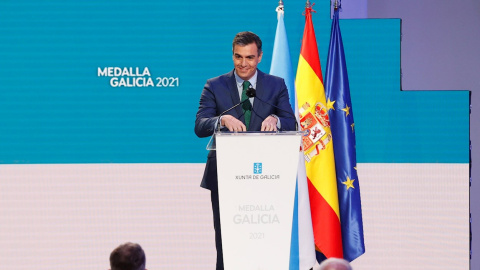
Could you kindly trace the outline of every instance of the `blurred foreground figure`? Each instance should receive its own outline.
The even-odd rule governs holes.
[[[139,244],[133,243],[128,242],[119,246],[112,251],[110,255],[110,264],[111,270],[146,270],[145,266],[146,264],[146,257],[144,252],[142,248]]]
[[[319,270],[353,270],[348,261],[338,258],[331,258],[324,260],[320,265],[320,266]]]

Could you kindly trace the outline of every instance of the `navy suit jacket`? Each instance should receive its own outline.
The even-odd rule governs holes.
[[[279,118],[281,125],[281,130],[295,130],[295,122],[294,115],[289,100],[288,90],[283,79],[272,75],[268,75],[257,69],[256,96],[254,99],[250,123],[248,131],[260,131],[262,122],[270,115],[274,114]],[[207,137],[213,135],[219,115],[240,102],[239,92],[237,86],[233,69],[231,72],[208,80],[204,87],[200,100],[199,108],[196,116],[195,127],[195,132],[198,137]],[[217,184],[216,151],[210,151],[208,157],[204,174],[201,184],[202,187],[212,190],[217,189]],[[241,106],[237,106],[236,108],[226,113],[235,117],[244,123],[243,111]],[[267,102],[274,105],[282,109],[282,111],[266,103]]]

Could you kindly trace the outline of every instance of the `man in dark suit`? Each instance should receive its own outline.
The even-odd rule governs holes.
[[[262,57],[262,43],[259,37],[251,32],[239,32],[233,40],[233,56],[234,70],[226,74],[207,80],[202,93],[195,123],[195,132],[198,137],[207,137],[213,135],[215,129],[234,132],[258,131],[295,130],[295,122],[294,115],[289,102],[288,90],[283,79],[278,77],[266,74],[256,68]],[[223,269],[223,261],[217,183],[217,172],[216,151],[210,151],[208,157],[201,187],[211,190],[211,195],[217,254],[217,270]],[[246,91],[251,85],[256,91],[256,97],[246,97]],[[243,104],[227,112],[219,118],[222,113],[244,100],[246,100]]]

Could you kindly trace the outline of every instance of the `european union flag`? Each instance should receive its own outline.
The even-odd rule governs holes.
[[[359,182],[356,168],[355,129],[348,77],[342,39],[339,24],[339,7],[334,10],[331,32],[325,79],[327,103],[333,140],[336,169],[340,216],[342,233],[343,255],[346,260],[351,261],[363,254],[365,251]]]

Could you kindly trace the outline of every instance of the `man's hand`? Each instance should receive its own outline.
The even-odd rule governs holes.
[[[227,127],[229,131],[234,132],[239,132],[246,131],[246,127],[241,121],[230,115],[223,115],[221,118],[221,125]]]
[[[277,118],[274,117],[270,115],[262,122],[261,131],[277,131]]]

